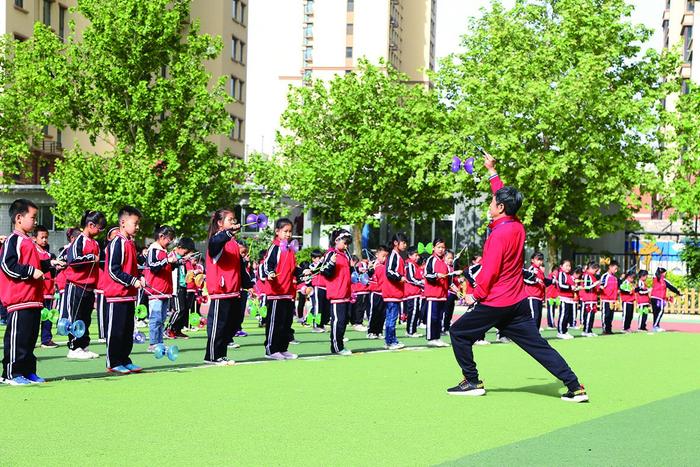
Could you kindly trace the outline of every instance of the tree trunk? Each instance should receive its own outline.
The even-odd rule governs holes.
[[[358,258],[362,259],[362,231],[365,223],[356,223],[353,228],[353,252]]]
[[[547,241],[547,258],[546,258],[550,265],[550,269],[558,265],[558,246],[556,240],[557,239],[553,237],[549,237]]]

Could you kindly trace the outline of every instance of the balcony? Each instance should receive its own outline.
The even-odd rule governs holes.
[[[44,139],[39,145],[33,145],[32,150],[40,153],[52,155],[62,155],[63,151],[62,143],[57,141],[48,140]]]

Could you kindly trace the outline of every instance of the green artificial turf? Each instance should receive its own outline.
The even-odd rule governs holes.
[[[104,377],[104,360],[77,362],[65,360],[65,349],[38,350],[40,375],[51,378],[71,378],[28,387],[0,387],[0,424],[5,428],[0,453],[1,465],[341,465],[526,464],[563,465],[569,453],[578,465],[686,464],[698,441],[697,423],[689,429],[685,420],[697,420],[686,404],[696,404],[700,381],[697,372],[700,335],[678,333],[621,335],[551,342],[569,362],[589,391],[590,404],[571,404],[558,400],[561,384],[513,344],[495,344],[474,349],[488,393],[482,398],[448,397],[444,391],[461,377],[450,349],[408,349],[397,352],[376,352],[382,342],[366,340],[362,333],[348,332],[350,349],[363,350],[350,357],[321,356],[282,362],[263,361],[260,331],[249,321],[246,329],[254,335],[237,340],[244,346],[228,354],[244,365],[200,368],[205,340],[201,331],[188,341],[176,341],[181,349],[179,361],[157,360],[145,352],[145,345],[135,346],[134,361],[151,371],[138,375]],[[329,351],[328,334],[312,334],[306,329],[296,329],[301,344],[291,348],[303,356],[323,355]],[[673,450],[640,449],[652,443],[656,425],[675,444]],[[634,436],[635,428],[649,431],[649,436]],[[595,446],[594,458],[579,450]],[[92,345],[92,349],[104,354],[103,346]],[[424,345],[424,339],[403,342]]]

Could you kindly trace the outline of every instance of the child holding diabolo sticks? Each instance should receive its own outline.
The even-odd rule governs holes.
[[[10,205],[9,216],[14,228],[13,233],[7,237],[0,252],[0,300],[7,310],[8,314],[4,338],[4,351],[2,380],[10,385],[25,385],[35,383],[43,383],[44,379],[37,375],[36,360],[34,350],[39,332],[41,313],[43,305],[43,287],[44,271],[48,271],[52,267],[63,267],[64,263],[54,259],[41,260],[35,244],[29,236],[35,227],[38,208],[34,203],[26,199],[17,199]]]
[[[107,330],[107,371],[120,374],[137,373],[143,370],[131,362],[130,355],[133,345],[134,319],[135,306],[137,298],[137,291],[143,287],[143,282],[138,276],[137,251],[133,238],[139,230],[139,226],[142,215],[138,209],[126,205],[118,212],[119,231],[107,247],[106,259],[104,269],[104,295],[108,325]]]
[[[667,270],[662,267],[658,267],[655,273],[652,281],[651,298],[651,302],[654,319],[653,326],[653,332],[664,332],[664,329],[660,327],[661,320],[663,316],[667,301],[668,290],[681,297],[680,291],[666,279]]]
[[[600,282],[602,310],[602,319],[603,335],[613,334],[612,329],[612,325],[615,309],[617,302],[619,291],[618,279],[615,275],[619,266],[617,262],[613,260],[609,263],[607,272],[602,275]]]
[[[101,249],[100,266],[98,270],[98,279],[97,286],[95,290],[97,318],[98,324],[98,342],[102,343],[106,342],[106,336],[108,327],[106,306],[104,298],[104,292],[105,278],[109,276],[104,272],[108,245],[119,232],[119,227],[111,227],[107,233],[105,247]]]
[[[622,303],[623,321],[623,333],[631,333],[631,325],[634,314],[634,308],[636,296],[635,290],[636,288],[636,273],[629,271],[620,285],[620,298]]]
[[[67,268],[65,272],[66,283],[65,294],[66,308],[69,320],[74,322],[79,320],[85,322],[85,334],[78,339],[69,333],[67,358],[80,360],[96,358],[100,355],[89,350],[90,338],[89,329],[95,301],[94,291],[98,286],[99,271],[100,247],[95,238],[106,226],[106,217],[101,211],[85,211],[80,223],[81,233],[71,244],[67,252]]]
[[[352,293],[355,299],[352,305],[352,330],[359,332],[366,332],[368,328],[363,325],[364,318],[368,308],[369,296],[370,296],[369,281],[367,280],[363,282],[362,278],[367,272],[367,264],[366,260],[361,260],[353,255],[356,261],[354,268],[358,280],[352,284]]]
[[[204,362],[217,365],[233,365],[234,361],[227,359],[227,346],[232,340],[235,332],[236,322],[235,315],[240,311],[241,271],[241,259],[239,246],[235,237],[240,231],[241,227],[236,218],[233,210],[226,208],[220,208],[212,214],[209,227],[206,261],[206,284],[210,300],[209,313],[207,319],[207,344]]]
[[[326,256],[319,271],[325,276],[327,289],[327,297],[331,305],[331,353],[338,355],[347,356],[353,354],[350,350],[344,348],[344,335],[350,312],[351,286],[350,258],[347,249],[352,240],[351,233],[344,229],[338,229],[331,234],[330,243],[333,247]]]
[[[577,289],[573,276],[571,273],[572,266],[571,261],[567,259],[563,259],[560,264],[558,277],[557,278],[558,296],[561,301],[561,306],[558,320],[557,331],[557,337],[560,339],[573,339],[574,337],[568,333],[568,327],[573,321],[573,315],[575,311],[575,305],[574,294]]]
[[[447,301],[449,282],[449,270],[447,265],[444,260],[446,245],[445,240],[438,238],[433,241],[433,252],[429,259],[427,260],[424,273],[425,283],[424,293],[427,301],[426,332],[426,336],[429,346],[440,347],[445,347],[450,345],[440,339],[442,328],[442,324],[445,312]]]
[[[313,318],[313,324],[311,332],[316,333],[320,333],[325,332],[325,328],[320,326],[320,318],[322,305],[320,301],[325,300],[325,293],[326,291],[322,275],[316,273],[311,279],[312,294],[311,295],[311,309],[309,313]],[[311,261],[310,270],[315,271],[320,267],[324,254],[321,250],[315,249],[311,253]]]
[[[650,306],[650,299],[651,289],[649,289],[647,285],[648,271],[644,270],[639,270],[638,279],[636,290],[635,289],[636,295],[637,308],[639,313],[638,330],[641,331],[646,331],[647,318]]]
[[[172,277],[174,264],[179,261],[174,254],[168,254],[167,248],[173,240],[175,235],[174,228],[167,226],[160,226],[155,229],[154,237],[155,241],[149,246],[146,257],[145,284],[144,290],[149,299],[149,352],[154,351],[157,344],[163,344],[164,325],[171,302],[174,298],[173,282]]]
[[[49,236],[48,229],[42,225],[37,225],[33,232],[34,239],[41,261],[49,261],[57,258],[48,249],[48,242]],[[56,268],[51,267],[45,274],[43,288],[44,308],[51,310],[54,307],[55,287]],[[55,348],[59,346],[52,339],[52,329],[53,323],[49,318],[41,322],[41,348]]]
[[[461,368],[464,379],[454,387],[447,389],[448,394],[456,395],[477,396],[485,394],[484,384],[480,381],[473,357],[472,344],[493,326],[497,326],[503,334],[511,339],[555,376],[566,384],[568,391],[561,399],[568,401],[581,402],[589,400],[585,390],[564,360],[542,337],[533,323],[524,289],[522,266],[525,240],[525,228],[516,216],[523,200],[522,195],[514,188],[504,186],[495,170],[495,160],[485,152],[485,165],[491,174],[490,180],[493,197],[489,207],[489,213],[491,220],[490,233],[483,247],[483,265],[476,282],[475,293],[464,298],[468,306],[474,305],[473,311],[463,314],[452,326],[450,333],[455,356]]]
[[[418,325],[420,318],[420,298],[422,291],[423,284],[422,279],[422,268],[418,265],[419,255],[416,246],[412,246],[407,250],[408,258],[405,264],[405,272],[406,281],[404,285],[404,304],[407,320],[406,337],[413,338],[423,337],[417,331]]]
[[[188,294],[187,271],[193,269],[191,253],[195,248],[194,241],[188,237],[183,237],[178,240],[173,251],[169,256],[174,259],[170,260],[172,266],[172,270],[175,274],[175,285],[173,291],[173,296],[171,301],[173,312],[171,315],[166,335],[169,339],[188,339],[188,336],[181,331],[188,325],[189,311],[188,296],[194,299],[194,295]]]
[[[403,344],[399,342],[396,336],[396,322],[399,316],[402,301],[404,297],[405,269],[404,261],[401,255],[407,248],[407,236],[403,233],[397,233],[393,235],[391,242],[393,247],[386,264],[386,279],[382,285],[382,293],[383,299],[386,305],[385,330],[385,349],[396,350],[403,348]]]
[[[544,262],[544,255],[540,252],[535,252],[531,257],[531,263],[527,270],[529,275],[525,277],[525,290],[528,297],[528,302],[533,319],[538,330],[541,331],[541,323],[543,303],[545,296],[545,288],[549,282],[545,277],[543,266]]]
[[[385,263],[389,253],[389,249],[385,245],[380,245],[376,251],[376,258],[369,270],[370,280],[370,308],[367,338],[371,340],[380,338],[382,334],[382,327],[385,321],[385,303],[382,296],[382,292],[383,284],[386,279],[385,269],[386,271]]]
[[[597,337],[597,334],[593,333],[593,327],[596,311],[597,313],[598,293],[598,289],[600,282],[597,278],[597,274],[600,268],[598,262],[590,261],[583,275],[583,280],[582,285],[579,291],[579,296],[582,303],[583,313],[583,327],[582,336],[587,337]]]
[[[277,219],[274,227],[275,237],[272,244],[267,251],[265,259],[262,265],[262,279],[268,283],[267,307],[268,312],[265,324],[266,333],[265,348],[265,357],[274,360],[296,359],[298,355],[288,352],[294,309],[295,286],[294,281],[295,277],[300,278],[302,270],[297,269],[295,251],[287,245],[292,236],[292,221],[286,218]]]

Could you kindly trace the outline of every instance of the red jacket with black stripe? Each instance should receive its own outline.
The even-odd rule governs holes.
[[[99,267],[100,248],[98,242],[82,233],[71,244],[67,251],[67,267],[65,271],[66,280],[82,288],[89,290],[94,290],[98,284],[100,265]]]
[[[535,298],[543,301],[545,297],[545,275],[543,269],[531,263],[530,267],[526,270],[531,274],[531,277],[527,277],[524,279],[525,285],[525,292],[529,298]]]
[[[617,301],[619,290],[619,284],[618,280],[616,276],[606,271],[601,277],[601,282],[600,286],[601,290],[601,301],[606,302],[613,302]]]
[[[437,274],[449,274],[449,269],[443,258],[438,257],[438,256],[434,254],[427,260],[424,275],[425,282],[424,295],[428,301],[447,301],[448,290],[450,279],[449,277],[439,278]]]
[[[172,297],[173,293],[173,282],[172,275],[173,269],[172,265],[168,260],[168,252],[155,241],[149,248],[147,254],[146,268],[144,275],[147,285],[143,291],[149,296],[149,300],[160,300]]]
[[[404,287],[404,298],[409,299],[420,297],[423,285],[422,278],[422,271],[415,261],[409,259],[405,262],[406,280]]]
[[[373,273],[370,277],[370,282],[369,286],[372,293],[382,294],[382,283],[386,280],[385,273],[385,265],[381,263],[376,263],[373,270]]]
[[[0,299],[9,312],[25,309],[35,308],[42,309],[44,297],[43,293],[44,281],[33,278],[33,274],[36,269],[49,271],[50,261],[42,261],[32,238],[15,230],[5,241],[0,252],[0,268],[2,272],[0,276]]]
[[[206,284],[210,300],[239,297],[241,289],[241,259],[239,246],[232,231],[226,230],[222,230],[210,238],[208,244],[206,258]]]
[[[574,291],[575,283],[573,275],[560,271],[557,278],[558,296],[564,301],[570,303],[574,302]]]
[[[298,275],[295,252],[290,248],[281,248],[279,239],[275,239],[266,254],[262,269],[263,279],[268,285],[269,291],[267,298],[273,300],[281,300],[279,299],[293,300],[296,293],[294,282],[295,277]]]
[[[53,300],[55,291],[55,281],[53,277],[55,273],[55,268],[49,268],[51,269],[44,274],[43,289],[43,296],[44,300]],[[55,259],[55,256],[37,245],[36,247],[41,261],[49,262],[53,259]]]
[[[386,279],[382,285],[382,295],[385,302],[401,302],[404,297],[404,282],[401,280],[404,278],[405,270],[405,264],[398,249],[394,248],[390,254],[386,264]]]
[[[581,290],[579,290],[579,297],[582,302],[589,303],[597,303],[598,297],[599,286],[599,282],[595,276],[595,275],[589,272],[584,272],[582,278],[583,281]]]
[[[134,286],[138,280],[138,268],[136,247],[133,240],[128,238],[120,232],[108,244],[104,269],[104,277],[103,290],[105,299],[107,303],[136,301],[137,295],[137,290]]]
[[[326,277],[326,297],[332,303],[349,303],[351,299],[351,276],[350,257],[347,251],[340,251],[332,248],[326,255],[321,268],[321,273]]]

